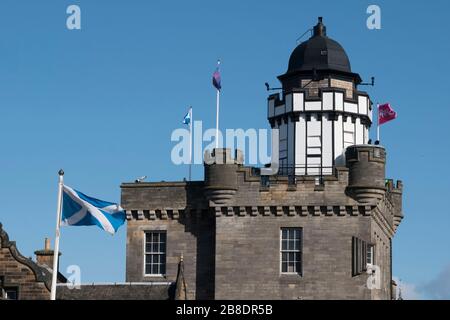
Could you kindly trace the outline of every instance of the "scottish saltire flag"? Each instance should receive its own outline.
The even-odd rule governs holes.
[[[190,109],[183,119],[183,124],[189,125],[191,121],[191,112]]]
[[[392,120],[396,118],[397,117],[397,113],[394,111],[389,103],[387,103],[378,106],[378,125],[380,125]]]
[[[221,77],[219,68],[218,66],[213,74],[212,81],[212,82],[215,88],[220,91],[221,89]]]
[[[124,210],[117,204],[93,198],[88,196],[65,185],[63,187],[63,199],[61,225],[66,226],[87,226],[96,225],[111,234],[114,234],[125,221],[126,217]]]

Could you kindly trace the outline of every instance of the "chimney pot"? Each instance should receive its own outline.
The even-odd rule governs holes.
[[[53,266],[53,262],[54,250],[51,249],[51,245],[50,240],[49,238],[45,238],[44,249],[39,250],[35,251],[36,259],[37,263],[41,265],[45,265],[50,268],[54,267]],[[61,253],[57,254],[61,256]]]
[[[45,245],[44,247],[46,251],[49,250],[51,250],[50,240],[49,238],[45,238]]]

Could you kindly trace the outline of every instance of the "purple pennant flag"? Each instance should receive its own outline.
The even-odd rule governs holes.
[[[221,89],[221,77],[219,69],[219,67],[218,66],[213,74],[212,81],[212,82],[215,88],[220,91]]]

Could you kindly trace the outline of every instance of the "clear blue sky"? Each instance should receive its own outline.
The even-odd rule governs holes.
[[[62,167],[66,172],[65,183],[86,193],[106,200],[120,201],[120,182],[131,181],[142,175],[148,175],[150,180],[181,180],[186,174],[186,167],[172,165],[170,158],[172,130],[179,127],[188,105],[194,105],[196,118],[204,121],[204,126],[215,127],[215,92],[210,84],[217,57],[222,59],[223,86],[221,123],[224,128],[267,128],[265,81],[277,86],[276,76],[285,72],[289,56],[299,36],[316,23],[317,16],[323,16],[330,36],[342,44],[350,57],[352,69],[366,79],[376,76],[376,87],[367,89],[373,101],[390,101],[400,117],[382,128],[383,143],[388,149],[388,177],[404,180],[404,220],[394,240],[394,274],[429,298],[434,293],[420,289],[438,278],[450,264],[450,213],[446,202],[450,189],[450,172],[446,167],[450,156],[449,55],[450,50],[448,17],[450,6],[448,1],[243,1],[146,1],[142,0],[50,1],[1,0],[0,7],[0,190],[1,197],[0,220],[25,256],[32,256],[34,250],[42,248],[44,237],[54,237],[57,182],[57,170]],[[82,269],[82,282],[125,281],[125,226],[113,238],[98,228],[64,228],[61,243],[61,269],[77,263]],[[80,5],[82,12],[82,31],[66,30],[66,7],[71,4]],[[369,4],[378,4],[382,11],[382,30],[366,29],[366,9]],[[202,179],[202,165],[194,168],[194,178]]]

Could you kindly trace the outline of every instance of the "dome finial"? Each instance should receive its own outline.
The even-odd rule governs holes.
[[[313,36],[326,36],[326,27],[323,23],[323,17],[318,17],[318,22],[316,26],[314,28]]]

